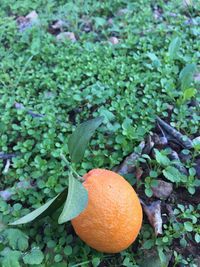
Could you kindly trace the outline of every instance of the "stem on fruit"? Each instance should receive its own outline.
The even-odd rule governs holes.
[[[84,180],[74,169],[71,165],[69,161],[67,159],[63,154],[59,155],[61,156],[61,158],[65,163],[69,169],[71,173],[75,175],[77,179],[81,182],[85,181]]]

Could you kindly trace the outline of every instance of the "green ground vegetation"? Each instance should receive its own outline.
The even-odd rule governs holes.
[[[110,169],[121,162],[154,128],[157,115],[165,119],[170,113],[171,125],[192,138],[198,136],[200,118],[198,105],[190,105],[192,99],[200,104],[200,93],[197,80],[192,79],[198,72],[200,53],[200,2],[195,0],[193,4],[183,5],[184,1],[140,0],[136,1],[120,0],[97,1],[27,0],[23,1],[0,0],[0,151],[4,153],[16,153],[17,157],[13,158],[8,172],[3,172],[6,160],[0,160],[0,190],[11,188],[12,194],[10,201],[0,198],[0,263],[1,267],[36,266],[75,266],[123,266],[132,267],[141,266],[145,251],[158,247],[159,258],[164,262],[170,253],[171,244],[177,239],[181,246],[186,248],[189,238],[198,244],[200,240],[200,228],[198,224],[200,206],[185,206],[177,200],[176,216],[184,219],[184,223],[174,222],[164,225],[164,235],[156,238],[149,223],[145,222],[137,242],[137,250],[132,247],[121,253],[114,255],[99,253],[85,245],[74,233],[70,223],[58,225],[56,221],[57,213],[29,226],[15,227],[6,227],[8,223],[39,207],[64,189],[68,184],[68,172],[61,162],[60,153],[68,155],[68,137],[79,123],[98,116],[104,116],[103,124],[99,128],[86,151],[84,159],[81,164],[76,164],[76,169],[80,175],[93,168],[102,167]],[[171,181],[175,187],[184,186],[193,195],[197,186],[194,176],[193,160],[198,156],[198,145],[187,163],[191,178],[180,181]],[[163,165],[158,156],[157,161],[153,160],[151,164],[154,173],[145,181],[146,195],[151,198],[150,184],[155,177],[165,170],[170,178],[170,164]],[[75,43],[70,40],[58,41],[55,32],[52,33],[52,26],[58,19],[66,22],[62,31],[73,32],[76,38]],[[20,16],[24,16],[34,10],[38,13],[38,22],[26,29],[20,31],[16,19]],[[174,266],[198,266],[195,259],[178,251],[173,251]],[[109,37],[116,37],[119,43],[114,45],[109,41]],[[30,110],[44,117],[31,116]],[[23,104],[24,108],[16,108],[16,103]],[[165,150],[161,161],[168,156]],[[18,187],[19,182],[25,186]]]

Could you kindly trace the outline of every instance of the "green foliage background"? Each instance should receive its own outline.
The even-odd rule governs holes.
[[[67,173],[58,155],[68,153],[67,140],[75,126],[79,123],[100,115],[105,117],[103,124],[87,149],[83,163],[77,165],[78,172],[82,175],[90,169],[97,167],[111,168],[120,163],[124,156],[130,153],[155,125],[155,115],[166,117],[173,104],[172,121],[178,130],[180,129],[189,136],[198,134],[200,117],[198,105],[188,107],[187,96],[179,78],[180,71],[188,64],[199,64],[200,5],[197,1],[193,7],[184,7],[181,1],[152,1],[148,0],[132,1],[119,0],[111,1],[26,1],[1,0],[0,19],[0,112],[1,116],[0,127],[0,151],[7,153],[17,152],[19,156],[13,159],[13,163],[8,173],[0,175],[0,186],[1,190],[12,187],[14,193],[9,204],[0,198],[0,222],[2,226],[41,205],[61,191],[68,184]],[[137,259],[140,255],[145,241],[153,232],[146,224],[138,241],[139,251],[132,253],[131,249],[116,256],[98,253],[86,246],[74,235],[70,224],[58,226],[55,219],[59,215],[55,213],[52,218],[47,218],[29,227],[23,227],[19,230],[13,229],[10,233],[2,232],[1,261],[2,266],[25,266],[17,263],[41,266],[97,266],[103,260],[107,266],[138,266]],[[68,20],[67,30],[75,33],[78,42],[72,43],[71,41],[57,42],[55,36],[48,32],[49,26],[57,19]],[[15,18],[27,14],[35,9],[39,16],[40,23],[22,32],[18,30]],[[158,5],[163,9],[163,17],[155,20],[152,8]],[[33,183],[34,188],[20,189],[15,185],[20,181]],[[86,19],[92,24],[92,31],[87,33],[82,30]],[[121,41],[116,46],[108,42],[110,36],[116,36]],[[42,118],[33,118],[26,111],[30,110],[46,116]],[[15,102],[22,103],[26,109],[22,110],[14,108]],[[8,253],[13,253],[13,263],[8,265]],[[200,101],[199,89],[195,94],[196,101]],[[107,23],[109,18],[113,20],[112,24]],[[19,236],[18,240],[14,241],[13,237]],[[188,86],[195,89],[194,83]],[[35,258],[42,260],[34,263]],[[170,49],[169,44],[175,40]],[[194,23],[187,22],[192,18]],[[3,170],[3,161],[0,166]]]

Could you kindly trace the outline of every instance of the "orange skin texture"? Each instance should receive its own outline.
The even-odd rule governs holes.
[[[141,228],[143,215],[140,202],[136,193],[132,187],[123,177],[116,173],[105,169],[94,169],[87,173],[84,177],[85,180],[83,184],[88,191],[88,205],[84,211],[78,216],[72,220],[72,224],[76,233],[86,244],[100,252],[115,253],[122,251],[131,245],[137,237]]]

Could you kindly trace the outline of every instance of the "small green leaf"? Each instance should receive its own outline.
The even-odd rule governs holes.
[[[106,20],[105,18],[99,17],[95,17],[95,23],[97,27],[101,27],[105,25],[107,21]]]
[[[164,236],[162,239],[163,242],[166,243],[170,240],[169,239],[167,236]]]
[[[196,151],[200,151],[200,138],[198,137],[197,137],[194,139],[193,139],[192,143],[193,141],[193,146]]]
[[[191,186],[188,187],[188,191],[192,196],[194,194],[196,190],[195,191],[195,187]]]
[[[67,256],[71,255],[73,251],[71,246],[67,245],[64,249],[64,254]]]
[[[17,229],[7,228],[3,233],[4,237],[5,235],[7,239],[11,248],[14,249],[22,251],[25,251],[28,247],[28,236],[24,234],[21,230]]]
[[[143,248],[146,249],[151,249],[154,245],[154,240],[150,239],[148,240],[146,240],[143,245]]]
[[[196,95],[197,91],[197,90],[193,88],[189,88],[185,90],[184,89],[183,96],[183,100],[185,101],[189,100]]]
[[[170,258],[170,254],[167,254],[167,255],[163,252],[163,248],[161,247],[157,247],[158,255],[161,262],[162,266],[167,266],[168,264],[167,263],[169,262]]]
[[[193,224],[191,222],[187,221],[188,222],[184,222],[184,227],[186,231],[191,232],[193,231]]]
[[[94,257],[92,260],[92,266],[95,267],[99,266],[99,265],[101,261],[102,260],[98,257]]]
[[[187,245],[187,242],[185,238],[181,238],[180,240],[180,244],[184,249]]]
[[[90,139],[95,131],[100,125],[103,121],[104,118],[102,117],[97,117],[97,118],[87,121],[79,125],[72,134],[69,138],[68,145],[70,155],[72,162],[77,163],[81,161],[84,155],[85,151],[85,150]]]
[[[62,212],[60,216],[59,215],[58,223],[61,224],[66,222],[76,217],[84,210],[87,205],[88,201],[88,193],[87,191],[81,183],[71,175],[69,177],[69,183],[68,196],[66,201]]]
[[[37,265],[41,264],[44,258],[44,255],[42,251],[38,248],[32,248],[32,250],[24,255],[23,258],[24,263],[27,264],[33,265],[33,264]]]
[[[66,199],[68,190],[66,187],[62,192],[52,199],[48,201],[48,202],[37,209],[19,219],[8,225],[14,225],[23,224],[35,221],[40,219],[46,216],[51,214],[55,211],[63,204]]]
[[[5,248],[1,253],[0,255],[4,257],[3,258],[1,262],[1,266],[4,267],[19,267],[21,266],[19,262],[20,256],[21,256],[21,252],[17,251],[13,251],[9,249]]]
[[[145,188],[145,192],[146,196],[151,197],[152,197],[153,193],[154,192],[150,189],[152,188]]]
[[[195,239],[196,243],[200,243],[200,234],[196,233],[195,235]]]
[[[155,153],[156,160],[160,165],[167,166],[170,164],[170,161],[168,157],[158,150],[156,149],[154,149]]]
[[[159,59],[156,55],[155,53],[148,52],[147,55],[150,59],[155,67],[159,67],[161,64],[160,60]]]
[[[54,261],[57,262],[61,262],[63,258],[64,257],[60,254],[56,254],[54,258]]]
[[[179,37],[175,37],[171,42],[168,49],[169,56],[171,59],[175,59],[177,56],[178,52],[180,48],[181,43],[181,39]]]
[[[182,90],[188,89],[190,86],[192,82],[194,73],[195,73],[196,67],[196,65],[194,64],[189,64],[185,66],[181,71],[179,75],[179,81],[181,82],[181,86]]]
[[[167,169],[166,167],[164,171],[163,169],[163,174],[166,178],[172,182],[179,182],[186,177],[186,176],[180,173],[176,168],[172,166],[168,166]]]

